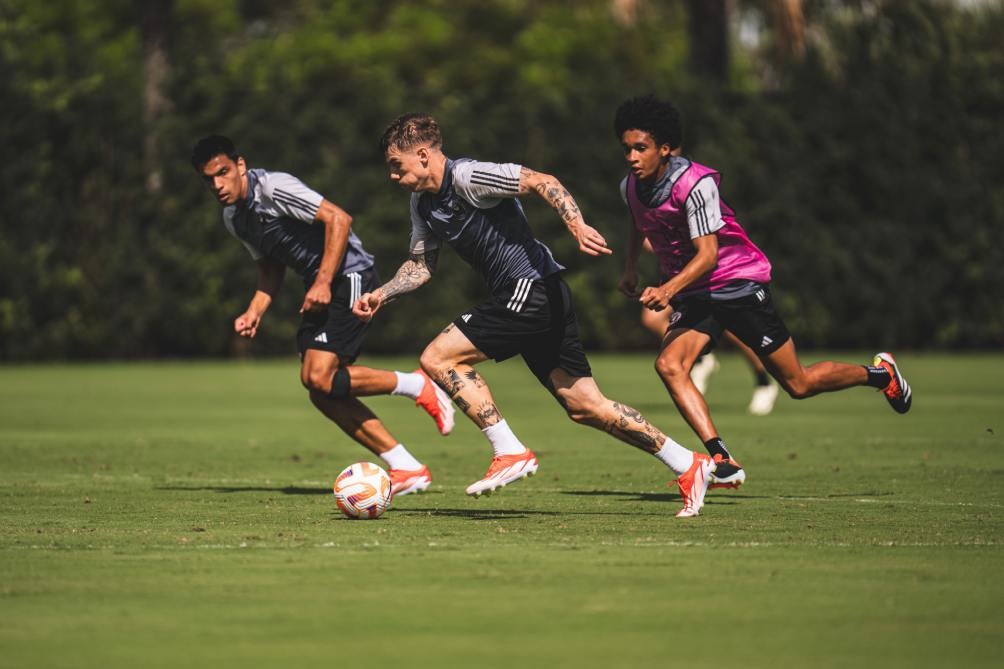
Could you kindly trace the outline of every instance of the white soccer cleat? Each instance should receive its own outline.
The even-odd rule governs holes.
[[[675,516],[679,518],[693,517],[699,515],[700,511],[704,504],[704,499],[710,483],[715,464],[711,457],[703,454],[694,453],[691,468],[674,481],[679,487],[684,506]]]
[[[754,391],[748,408],[748,412],[753,415],[760,416],[764,416],[771,413],[779,393],[779,387],[774,381],[770,381],[766,386],[757,386]]]
[[[707,389],[711,375],[715,373],[721,365],[713,353],[708,353],[697,360],[691,369],[690,375],[693,382],[701,394],[704,395]]]
[[[535,474],[538,468],[538,463],[535,456],[529,449],[516,455],[495,456],[484,477],[466,488],[466,494],[477,497],[483,494],[489,495],[496,490],[510,483]]]

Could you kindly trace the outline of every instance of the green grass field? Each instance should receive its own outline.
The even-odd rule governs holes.
[[[446,439],[407,399],[384,397],[369,402],[394,433],[429,464],[435,478],[429,494],[404,497],[379,521],[345,521],[335,508],[329,485],[346,464],[369,457],[314,411],[299,385],[296,361],[2,367],[0,375],[0,667],[284,667],[288,666],[541,667],[998,667],[1004,659],[1004,468],[1000,463],[1004,408],[1004,355],[904,356],[899,359],[916,392],[913,413],[898,417],[873,390],[856,389],[799,403],[783,397],[770,417],[753,419],[743,412],[752,382],[740,359],[726,357],[707,394],[719,427],[750,476],[741,491],[712,493],[698,519],[677,520],[678,498],[659,462],[596,431],[574,425],[517,361],[480,367],[510,424],[541,459],[540,475],[479,501],[462,492],[488,465],[490,448],[466,420]],[[593,356],[595,375],[608,396],[632,405],[691,448],[698,446],[654,376],[649,356]],[[373,365],[411,370],[414,359],[375,359]]]

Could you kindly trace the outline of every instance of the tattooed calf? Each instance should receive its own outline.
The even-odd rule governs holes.
[[[464,374],[465,377],[473,383],[476,388],[486,387],[486,383],[476,370],[472,368],[472,369]]]
[[[450,397],[456,399],[457,394],[464,388],[465,384],[455,369],[451,368],[439,373],[438,383],[447,393]]]
[[[498,423],[502,420],[502,416],[493,402],[487,401],[480,406],[476,413],[476,419],[482,429]]]

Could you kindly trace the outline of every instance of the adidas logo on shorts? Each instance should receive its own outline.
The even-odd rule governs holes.
[[[322,332],[314,338],[314,341],[323,343],[327,343],[328,341],[326,334],[326,333]]]
[[[472,316],[471,314],[464,314],[460,317],[465,323],[469,322]]]
[[[766,336],[764,336],[760,344],[761,348],[765,348],[770,345],[773,341],[770,337]]]

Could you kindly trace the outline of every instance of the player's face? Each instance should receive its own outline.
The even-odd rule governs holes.
[[[394,146],[390,146],[385,155],[385,160],[388,167],[390,180],[412,192],[420,192],[430,180],[430,174],[428,154],[428,149],[423,147],[402,151]]]
[[[634,129],[629,129],[622,134],[622,145],[626,160],[631,170],[637,178],[643,181],[647,181],[661,177],[672,151],[668,144],[657,144],[651,134],[645,131]]]
[[[244,159],[240,157],[235,161],[225,154],[219,154],[208,161],[202,168],[202,177],[213,194],[223,206],[233,205],[247,195],[247,180],[246,165]]]

